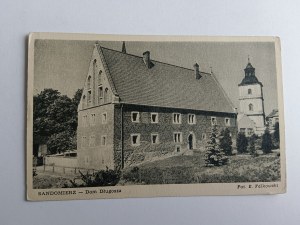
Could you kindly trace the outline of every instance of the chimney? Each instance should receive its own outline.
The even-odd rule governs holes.
[[[195,74],[195,78],[199,80],[201,77],[199,69],[199,66],[196,62],[193,67],[194,67]]]
[[[148,69],[152,68],[154,64],[151,62],[150,56],[150,52],[148,51],[147,51],[143,53],[143,60]]]

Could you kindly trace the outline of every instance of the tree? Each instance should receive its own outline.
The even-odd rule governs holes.
[[[279,126],[279,122],[276,122],[275,125],[275,130],[273,136],[274,134],[274,140],[279,143],[280,141],[280,135]]]
[[[218,142],[217,144],[217,139],[218,131],[216,127],[217,126],[213,126],[208,140],[206,145],[205,160],[205,165],[208,166],[220,166],[225,165],[228,161],[228,157],[224,155],[226,154],[220,149]]]
[[[237,149],[238,153],[245,153],[247,152],[248,142],[248,141],[244,133],[240,132],[239,131],[237,138]]]
[[[225,155],[230,156],[228,155],[232,155],[232,140],[229,129],[227,127],[226,129],[221,131],[221,135],[219,147],[224,151]]]
[[[250,138],[249,141],[249,151],[250,155],[252,155],[254,157],[258,156],[255,146],[256,136],[254,133]]]
[[[33,129],[34,151],[34,155],[37,155],[38,145],[42,143],[43,144],[47,144],[48,150],[52,153],[62,152],[69,149],[76,149],[76,133],[78,121],[77,116],[77,111],[78,105],[81,99],[82,89],[78,89],[72,99],[65,95],[61,95],[57,90],[49,89],[44,89],[40,94],[34,96],[33,115]]]
[[[266,129],[265,130],[265,131],[262,137],[262,147],[261,145],[262,151],[266,154],[271,153],[272,147],[273,147],[272,138],[268,128]]]

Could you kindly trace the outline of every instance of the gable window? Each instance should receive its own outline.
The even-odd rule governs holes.
[[[140,134],[131,134],[131,142],[132,146],[136,146],[140,145]]]
[[[251,95],[252,93],[252,89],[248,89],[248,95]]]
[[[88,102],[91,102],[91,90],[89,90],[87,94],[87,98]]]
[[[249,104],[248,108],[249,106],[249,111],[253,111],[254,107],[253,108],[253,104]]]
[[[179,113],[173,113],[173,124],[181,124],[181,114]]]
[[[230,126],[230,118],[225,118],[225,126]]]
[[[159,140],[159,138],[158,134],[151,134],[151,143],[153,144],[157,144]]]
[[[151,123],[158,123],[158,113],[151,113]]]
[[[87,82],[87,88],[90,89],[91,87],[91,76],[89,76]]]
[[[98,98],[101,99],[103,98],[103,88],[104,87],[100,86],[98,88]]]
[[[131,118],[132,122],[139,123],[140,121],[140,116],[139,112],[131,112]]]
[[[82,99],[83,99],[82,105],[84,109],[86,106],[86,96],[84,94]]]
[[[96,114],[94,113],[92,113],[90,119],[90,123],[91,125],[95,125],[96,118]]]
[[[196,124],[196,121],[195,114],[188,114],[188,124]]]
[[[107,92],[109,92],[108,88],[105,88],[104,95],[104,103],[107,103],[109,100],[109,93]]]
[[[177,143],[181,143],[182,141],[182,136],[181,132],[175,132],[174,135],[174,142]]]
[[[89,142],[89,146],[92,147],[96,146],[95,145],[95,135],[91,135],[93,136],[90,136]]]
[[[101,144],[102,146],[106,146],[107,142],[106,144],[107,140],[107,136],[106,135],[102,135],[104,136],[101,136]]]
[[[216,117],[211,117],[211,124],[212,126],[217,125],[217,121]]]
[[[102,82],[102,70],[100,70],[98,74],[98,84],[101,84]]]
[[[107,122],[107,113],[106,112],[102,114],[102,124],[106,124]]]

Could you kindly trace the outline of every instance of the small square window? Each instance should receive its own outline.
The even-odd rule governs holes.
[[[131,114],[131,118],[132,122],[139,123],[140,121],[140,116],[139,112],[132,112]]]
[[[89,145],[90,147],[94,147],[95,145],[95,137],[93,134],[91,137],[90,135],[89,141]]]
[[[101,144],[102,146],[106,146],[107,138],[106,136],[101,136]]]
[[[173,123],[176,124],[181,124],[181,114],[179,113],[173,113]]]
[[[102,124],[106,124],[107,122],[107,113],[106,112],[102,114]]]
[[[159,142],[159,138],[158,134],[151,134],[151,143],[153,144],[157,144]]]
[[[82,140],[81,146],[84,147],[86,146],[86,136],[84,136],[83,135]]]
[[[181,146],[180,145],[176,145],[175,148],[175,152],[180,152],[181,150]]]
[[[140,134],[131,134],[131,142],[132,146],[136,146],[140,145]]]
[[[213,125],[217,125],[217,121],[216,117],[211,117],[211,123],[212,127]]]
[[[91,125],[95,125],[96,118],[96,114],[94,112],[92,115],[91,113],[90,121]]]
[[[175,132],[174,135],[174,142],[177,143],[181,143],[182,141],[182,134],[179,132]]]
[[[225,126],[230,126],[230,118],[225,118]]]
[[[188,124],[196,124],[196,119],[195,114],[188,114]]]
[[[158,113],[151,113],[151,123],[158,123]]]

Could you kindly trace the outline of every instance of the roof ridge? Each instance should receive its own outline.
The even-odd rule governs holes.
[[[144,58],[142,56],[134,55],[135,54],[124,53],[120,51],[113,49],[101,46],[100,44],[99,47],[105,49],[117,52],[121,54],[128,55],[140,58]],[[165,64],[170,66],[174,66],[180,68],[192,71],[194,71],[194,69],[187,68],[185,67],[172,64],[156,60],[151,59],[151,61],[160,63]],[[199,72],[203,74],[211,75],[212,74],[207,72],[201,71]]]

